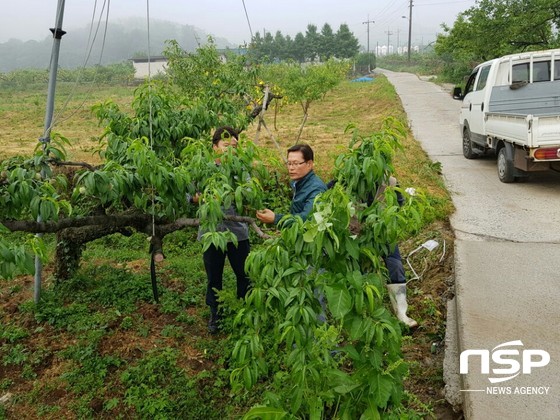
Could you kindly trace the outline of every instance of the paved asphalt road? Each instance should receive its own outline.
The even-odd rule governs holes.
[[[457,354],[453,356],[458,370],[460,352],[477,349],[479,355],[471,355],[462,366],[469,372],[460,376],[458,396],[462,398],[466,419],[560,419],[560,174],[551,172],[535,174],[525,183],[502,184],[498,179],[495,158],[491,156],[469,161],[463,157],[458,122],[460,101],[453,100],[449,92],[412,74],[377,70],[385,75],[394,86],[401,99],[414,135],[433,161],[441,161],[444,178],[457,210],[450,220],[456,235],[455,250],[455,288],[456,318],[448,321],[448,330],[456,330]]]

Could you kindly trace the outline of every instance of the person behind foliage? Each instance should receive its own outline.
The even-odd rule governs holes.
[[[408,305],[407,301],[406,280],[405,272],[398,244],[394,244],[394,248],[388,247],[393,250],[382,258],[387,268],[389,276],[389,283],[386,285],[388,290],[389,296],[394,312],[399,320],[411,328],[418,327],[418,322],[407,316]],[[379,189],[374,185],[368,199],[367,205],[371,206],[375,200],[382,200],[386,186],[382,185]],[[396,190],[397,200],[400,207],[404,204],[404,199],[400,191]],[[397,179],[391,176],[389,179],[389,186],[393,187],[397,186]],[[336,182],[335,180],[328,182],[328,187],[332,188]]]
[[[226,256],[235,274],[237,282],[237,298],[244,298],[250,286],[250,281],[245,271],[245,262],[250,251],[249,232],[247,223],[225,220],[217,226],[217,231],[230,231],[237,237],[237,246],[232,242],[227,242],[227,249],[223,251],[212,245],[203,253],[203,260],[207,278],[206,303],[210,309],[210,317],[208,321],[208,330],[212,335],[218,332],[220,320],[219,306],[216,291],[222,290],[223,284],[223,274]],[[212,139],[212,147],[217,154],[222,153],[229,147],[238,147],[238,132],[230,126],[224,126],[216,129]],[[233,216],[238,215],[232,205],[229,209],[223,209],[225,215]],[[198,193],[190,200],[196,204],[199,200]],[[205,232],[199,227],[198,240],[200,240]],[[220,166],[220,159],[216,158],[216,165]]]
[[[299,216],[305,221],[309,216],[313,208],[315,198],[321,193],[327,190],[327,186],[314,171],[314,153],[311,147],[306,144],[296,144],[288,149],[287,154],[287,163],[288,173],[291,180],[290,184],[293,190],[293,196],[289,211],[292,216]],[[269,209],[256,211],[256,217],[263,223],[278,225],[279,221],[284,217],[284,214],[276,213]],[[325,304],[323,296],[316,291],[316,296],[320,303],[323,309],[322,313],[318,315],[318,319],[324,323],[326,318],[325,311]]]
[[[294,216],[298,216],[305,220],[307,219],[313,208],[313,203],[316,196],[321,193],[327,190],[327,186],[314,171],[314,153],[311,147],[306,144],[296,144],[288,149],[287,154],[287,166],[292,188],[294,193],[289,212]],[[256,217],[262,222],[268,224],[277,224],[285,215],[276,213],[269,209],[264,209],[256,212]]]

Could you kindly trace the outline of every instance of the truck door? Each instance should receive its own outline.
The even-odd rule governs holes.
[[[486,88],[488,77],[491,67],[491,63],[478,67],[471,75],[467,83],[461,113],[464,121],[468,122],[472,142],[482,145],[486,144],[485,126],[484,116],[487,111],[486,98]]]

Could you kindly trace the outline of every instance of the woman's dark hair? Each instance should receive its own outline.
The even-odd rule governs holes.
[[[305,161],[313,161],[314,159],[314,153],[312,149],[309,145],[302,143],[291,146],[287,151],[287,153],[295,152],[300,151]]]
[[[217,128],[213,135],[212,140],[212,144],[216,144],[221,140],[228,139],[232,137],[238,140],[238,136],[239,132],[232,127],[230,126],[224,126]]]

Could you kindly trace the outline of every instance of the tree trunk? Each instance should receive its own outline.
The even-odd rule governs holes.
[[[120,233],[126,236],[133,234],[131,229],[123,227],[82,226],[84,227],[71,228],[63,229],[56,233],[57,241],[55,255],[55,265],[54,276],[57,281],[67,280],[72,277],[79,267],[83,249],[86,243],[113,233]]]

